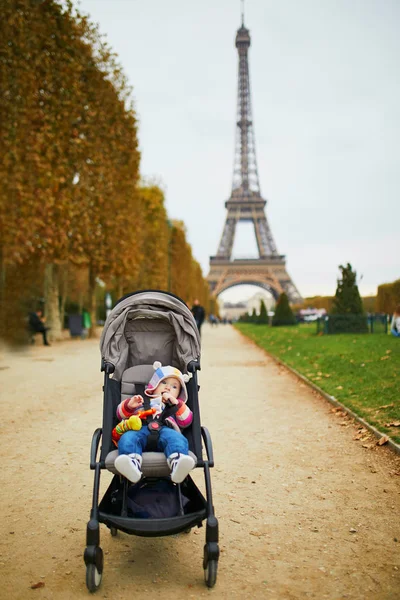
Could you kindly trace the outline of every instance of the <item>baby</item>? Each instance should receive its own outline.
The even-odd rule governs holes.
[[[193,414],[187,405],[187,392],[185,381],[189,377],[183,375],[179,370],[171,366],[162,366],[157,360],[153,365],[155,372],[145,390],[145,394],[151,398],[150,405],[156,411],[150,419],[157,419],[163,426],[159,432],[157,449],[163,451],[167,459],[168,465],[171,470],[171,480],[176,483],[181,483],[195,466],[195,462],[189,454],[188,440],[181,434],[181,429],[188,427],[192,422]],[[115,469],[133,483],[138,482],[141,478],[142,453],[145,449],[150,430],[145,424],[140,430],[127,430],[119,439],[118,446],[119,455],[115,461]],[[119,419],[126,419],[141,412],[144,402],[143,397],[138,394],[119,403],[116,413]],[[162,419],[164,408],[178,405],[177,411],[171,416]]]

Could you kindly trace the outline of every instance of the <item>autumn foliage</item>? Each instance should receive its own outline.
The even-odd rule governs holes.
[[[399,279],[391,283],[388,283],[378,286],[377,301],[377,307],[379,311],[391,314],[393,313],[396,307],[400,302],[400,279]]]
[[[131,91],[118,61],[94,25],[69,2],[60,3],[54,0],[4,0],[0,23],[1,64],[0,135],[0,307],[3,338],[14,336],[28,309],[33,311],[35,301],[44,296],[47,316],[54,338],[60,332],[65,305],[71,300],[87,307],[96,323],[99,282],[113,293],[114,298],[135,289],[154,288],[172,290],[189,303],[197,296],[207,307],[208,290],[199,265],[193,258],[184,228],[170,222],[166,213],[163,191],[156,185],[140,185],[137,119],[131,100]],[[14,327],[5,326],[11,317]]]

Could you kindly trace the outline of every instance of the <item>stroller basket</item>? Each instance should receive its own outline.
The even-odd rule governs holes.
[[[119,531],[136,536],[149,537],[170,536],[199,527],[206,521],[203,560],[204,577],[207,587],[213,587],[216,582],[219,555],[218,536],[218,523],[213,507],[210,471],[214,464],[211,438],[207,429],[201,425],[198,392],[197,372],[200,368],[200,338],[193,316],[184,302],[172,294],[155,290],[147,290],[127,295],[118,302],[107,317],[100,342],[101,354],[101,370],[104,374],[104,389],[102,427],[95,430],[92,440],[90,466],[94,473],[94,481],[91,513],[87,526],[84,559],[86,567],[86,585],[90,592],[95,592],[101,584],[104,564],[103,552],[100,546],[100,522],[107,526],[113,537]],[[132,486],[126,478],[119,474],[114,464],[117,453],[112,441],[112,431],[116,424],[116,408],[121,401],[143,392],[156,361],[176,367],[182,372],[192,376],[187,385],[187,404],[193,415],[192,425],[181,431],[188,441],[189,451],[196,465],[204,471],[205,498],[189,474],[182,483],[172,483],[168,466],[164,453],[144,451],[142,467],[143,477],[139,483]],[[100,476],[103,469],[114,475],[100,502]],[[139,487],[141,492],[146,488],[141,496],[136,494]]]
[[[176,534],[196,526],[200,527],[206,516],[206,501],[190,477],[180,486],[187,503],[183,509],[183,514],[166,518],[135,518],[129,515],[129,506],[124,508],[124,486],[119,477],[115,475],[99,506],[99,521],[111,529],[115,528],[129,534],[146,537],[156,537]]]

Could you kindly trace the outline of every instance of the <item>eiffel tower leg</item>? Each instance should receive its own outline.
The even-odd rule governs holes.
[[[260,256],[261,257],[273,255],[277,255],[277,249],[266,217],[264,211],[262,213],[253,211],[253,219],[256,238]]]
[[[224,227],[219,246],[217,256],[227,258],[229,259],[231,257],[235,234],[236,224],[236,219],[229,216],[229,213],[224,226]]]

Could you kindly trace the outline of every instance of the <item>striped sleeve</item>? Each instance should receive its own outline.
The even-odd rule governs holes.
[[[131,409],[128,405],[128,404],[131,399],[132,398],[128,398],[124,400],[118,405],[116,412],[116,415],[118,419],[123,420],[128,418],[136,413],[138,409]]]
[[[193,419],[193,414],[189,407],[182,401],[180,400],[180,404],[179,408],[174,417],[180,428],[186,428],[192,423]]]

